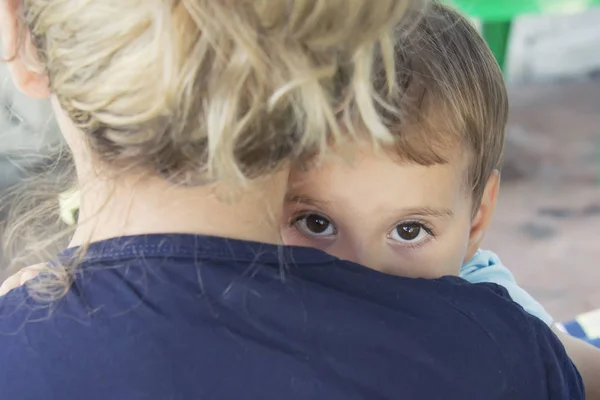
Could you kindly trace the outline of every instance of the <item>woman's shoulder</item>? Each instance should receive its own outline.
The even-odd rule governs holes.
[[[129,241],[129,246],[102,246],[83,261],[68,293],[57,302],[43,303],[33,299],[23,286],[0,298],[0,389],[18,399],[22,389],[38,395],[37,388],[27,387],[32,377],[53,386],[42,389],[64,394],[63,398],[111,398],[111,393],[173,393],[169,382],[197,382],[186,387],[205,396],[226,398],[259,396],[267,392],[286,399],[296,390],[289,386],[304,382],[320,398],[344,398],[344,390],[332,376],[344,376],[366,397],[392,398],[402,392],[408,397],[440,398],[451,392],[465,398],[484,398],[512,394],[510,398],[537,399],[551,387],[558,393],[577,394],[578,374],[553,334],[508,300],[501,288],[491,285],[471,285],[456,277],[437,280],[406,279],[389,276],[312,251],[244,242],[207,239],[200,251],[186,246],[194,240]],[[235,376],[239,384],[235,388],[222,382],[224,376]],[[151,383],[136,385],[135,380],[143,379]],[[469,376],[470,385],[464,386],[464,376]],[[92,387],[98,397],[88,396]],[[91,377],[104,376],[103,382]]]

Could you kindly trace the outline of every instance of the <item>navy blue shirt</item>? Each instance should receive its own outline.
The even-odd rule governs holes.
[[[539,319],[532,317],[511,301],[504,290],[493,284],[469,284],[457,277],[434,280],[408,279],[384,275],[311,249],[282,247],[220,238],[185,235],[152,235],[115,239],[92,244],[75,275],[73,285],[64,298],[47,305],[29,298],[26,287],[19,288],[0,299],[0,398],[5,399],[167,400],[192,399],[330,399],[508,399],[513,400],[584,399],[581,378],[556,337]],[[66,250],[61,259],[68,260],[74,250]]]

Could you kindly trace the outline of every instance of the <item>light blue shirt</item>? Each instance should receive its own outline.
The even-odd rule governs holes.
[[[491,282],[503,286],[509,293],[513,301],[519,304],[524,310],[540,319],[549,326],[553,324],[553,319],[546,311],[542,305],[517,284],[515,279],[511,272],[503,265],[497,255],[493,252],[479,249],[471,260],[461,266],[460,277],[472,283],[476,283]]]

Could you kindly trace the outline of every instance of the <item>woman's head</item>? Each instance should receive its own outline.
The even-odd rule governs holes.
[[[221,1],[199,0],[6,0],[9,12],[20,18],[16,54],[4,54],[22,62],[30,76],[38,74],[38,84],[25,89],[35,96],[43,98],[45,84],[68,119],[82,134],[93,158],[117,172],[133,168],[159,174],[179,183],[196,184],[227,178],[252,178],[274,171],[283,160],[321,152],[328,140],[339,135],[340,110],[359,109],[359,118],[382,140],[388,134],[377,118],[371,81],[371,67],[378,54],[391,61],[393,29],[412,0],[381,0],[375,8],[368,0],[241,0]],[[387,73],[393,77],[393,63],[387,62]],[[392,79],[387,83],[391,93],[395,90]]]

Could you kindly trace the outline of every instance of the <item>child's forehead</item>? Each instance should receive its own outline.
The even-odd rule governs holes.
[[[348,221],[363,221],[365,229],[374,227],[387,228],[389,224],[406,217],[421,215],[426,212],[429,217],[436,216],[443,217],[468,215],[471,208],[471,192],[466,190],[465,168],[457,157],[453,162],[428,166],[423,166],[413,162],[400,162],[382,151],[371,151],[362,149],[350,160],[330,156],[319,165],[307,170],[292,171],[286,203],[295,207],[299,204],[320,210],[339,223],[352,223]]]
[[[328,152],[323,159],[317,161],[309,167],[307,171],[317,171],[331,167],[352,169],[357,168],[364,170],[376,170],[382,168],[405,169],[413,169],[418,166],[426,168],[437,165],[448,165],[461,172],[468,170],[471,163],[471,152],[467,147],[457,141],[438,146],[431,145],[423,146],[419,144],[408,146],[404,143],[398,143],[382,146],[369,141],[359,139],[349,141],[330,147]]]

